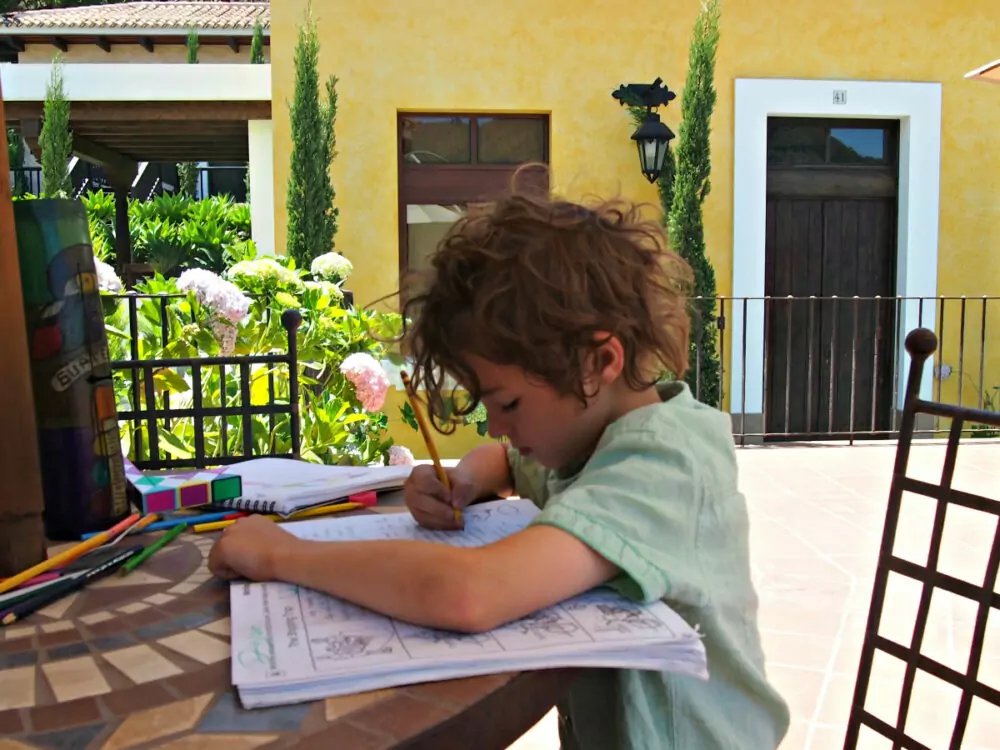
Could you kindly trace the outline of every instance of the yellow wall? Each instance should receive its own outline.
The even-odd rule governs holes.
[[[180,44],[154,44],[153,54],[134,43],[116,45],[112,43],[111,52],[106,52],[93,44],[69,44],[67,52],[62,54],[66,63],[139,63],[143,64],[186,63],[187,59],[186,45]],[[199,61],[203,63],[249,63],[250,55],[250,44],[242,44],[238,53],[225,44],[220,45],[203,43],[198,47]],[[50,63],[58,50],[49,44],[26,44],[24,52],[19,53],[19,63]],[[264,55],[266,61],[269,56],[269,48],[264,46]]]
[[[396,290],[398,249],[396,119],[398,110],[550,113],[551,159],[557,188],[575,197],[590,191],[617,192],[655,202],[655,191],[640,175],[626,115],[609,95],[619,84],[661,77],[674,89],[682,90],[697,0],[615,2],[596,0],[582,4],[565,0],[484,0],[462,6],[442,0],[369,2],[358,0],[311,0],[321,38],[320,72],[340,77],[337,128],[339,155],[333,169],[340,219],[337,247],[356,262],[351,284],[360,305]],[[829,78],[943,82],[943,98],[939,294],[1000,294],[1000,90],[962,76],[998,55],[993,11],[969,0],[843,0],[835,9],[820,0],[731,1],[724,3],[716,82],[718,102],[712,125],[712,192],[705,206],[706,239],[721,295],[731,291],[734,78],[739,77]],[[284,247],[286,223],[284,200],[291,143],[286,102],[292,98],[294,44],[306,0],[283,0],[272,5],[271,27],[274,98],[277,247]],[[1000,383],[1000,343],[993,343],[987,379]],[[945,340],[945,360],[957,367],[957,327]],[[679,98],[662,115],[676,132],[680,113]],[[1000,304],[994,303],[990,323],[995,341],[1000,341]],[[944,398],[957,378],[945,382]]]

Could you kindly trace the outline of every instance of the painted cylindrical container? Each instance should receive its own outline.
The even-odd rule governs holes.
[[[50,540],[78,540],[85,533],[103,530],[127,516],[129,508],[104,319],[85,207],[78,200],[48,199],[15,202],[15,222],[28,336],[43,482],[45,531]]]

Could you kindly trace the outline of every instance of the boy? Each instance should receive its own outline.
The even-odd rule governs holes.
[[[737,485],[737,469],[728,416],[697,402],[682,381],[660,382],[664,370],[680,378],[687,369],[689,322],[686,306],[691,269],[667,248],[660,224],[641,218],[638,207],[611,202],[592,209],[534,194],[516,195],[458,221],[440,245],[427,284],[406,303],[404,339],[414,362],[414,383],[424,385],[435,426],[443,432],[452,427],[442,419],[444,376],[451,376],[470,394],[469,409],[481,400],[488,410],[490,434],[510,442],[477,447],[451,471],[449,492],[426,466],[416,467],[405,489],[407,505],[419,523],[432,528],[456,528],[452,511],[483,497],[517,495],[532,499],[543,510],[527,529],[491,545],[474,549],[410,541],[327,543],[300,541],[267,520],[251,516],[228,528],[212,551],[209,566],[218,576],[284,580],[325,591],[371,609],[421,625],[470,632],[490,629],[602,584],[645,602],[663,598],[704,635],[710,678],[706,683],[686,676],[631,670],[585,670],[560,711],[563,750],[775,750],[788,727],[788,708],[766,679],[756,623],[757,598],[750,580],[746,507]],[[330,569],[352,570],[352,577],[326,575]]]

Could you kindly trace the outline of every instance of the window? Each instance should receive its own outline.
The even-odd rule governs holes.
[[[768,123],[767,164],[774,167],[845,166],[893,166],[896,162],[898,121],[862,120],[842,121],[836,120],[788,118],[771,118]]]
[[[469,204],[491,201],[509,189],[514,173],[524,163],[548,163],[548,116],[483,114],[407,114],[399,115],[398,125],[400,273],[427,269],[439,242],[452,224],[463,215]]]

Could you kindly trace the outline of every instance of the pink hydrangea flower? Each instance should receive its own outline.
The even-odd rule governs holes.
[[[411,466],[415,465],[415,459],[411,451],[403,445],[393,445],[389,447],[388,456],[388,465],[393,466]]]
[[[340,366],[340,370],[350,382],[354,385],[357,397],[364,409],[370,412],[376,412],[382,409],[390,383],[378,360],[366,353],[354,353],[345,358]]]

